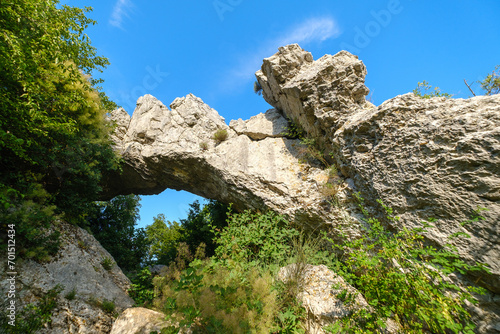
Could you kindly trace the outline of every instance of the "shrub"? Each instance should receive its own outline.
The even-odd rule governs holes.
[[[300,269],[286,284],[272,279],[276,274],[279,267],[290,262],[302,263],[296,268],[302,268],[304,263],[314,263],[324,255],[318,250],[313,239],[303,237],[284,217],[268,212],[263,214],[246,211],[238,214],[230,213],[228,220],[228,224],[225,228],[212,227],[218,247],[213,258],[202,260],[194,260],[186,269],[182,270],[183,259],[179,259],[171,266],[176,273],[168,271],[163,277],[156,277],[153,282],[156,297],[153,304],[183,326],[191,326],[196,332],[209,333],[303,333],[305,310],[297,303],[295,296],[299,290]],[[163,330],[168,333],[177,331],[173,327]]]
[[[201,142],[199,145],[201,150],[203,151],[207,151],[209,148],[209,144],[206,142]]]
[[[337,195],[340,189],[339,185],[336,183],[332,183],[328,182],[322,185],[321,185],[319,189],[320,193],[329,203],[337,205],[338,203]]]
[[[3,186],[0,183],[0,198],[6,201],[4,203],[5,210],[0,210],[0,226],[5,232],[7,229],[7,223],[15,225],[16,245],[16,255],[21,258],[34,260],[38,262],[46,262],[50,260],[52,256],[56,254],[60,245],[59,237],[60,233],[57,229],[58,221],[61,217],[55,214],[56,207],[50,204],[51,196],[39,183],[32,183],[28,185],[23,194]],[[1,243],[0,250],[5,249],[6,252],[7,241]],[[0,239],[3,241],[7,236],[6,232]]]
[[[152,279],[153,280],[152,274],[148,268],[144,268],[137,274],[131,278],[131,287],[129,290],[129,296],[134,300],[136,305],[141,306],[147,305],[152,302],[154,296]]]
[[[245,270],[241,267],[235,267],[231,270],[217,263],[210,262],[203,264],[200,260],[192,262],[191,267],[184,271],[180,279],[173,284],[165,285],[162,290],[162,302],[165,312],[182,326],[190,326],[195,328],[195,332],[210,333],[243,333],[256,332],[269,333],[273,327],[273,319],[276,314],[276,294],[272,288],[272,276],[268,273],[262,273],[256,268]]]
[[[500,65],[497,65],[492,73],[491,73],[482,81],[478,81],[478,82],[481,86],[481,88],[485,91],[485,95],[490,95],[499,94],[500,92]]]
[[[101,264],[104,269],[108,271],[112,269],[114,263],[112,259],[108,257],[104,257],[101,262]]]
[[[320,163],[324,167],[329,167],[330,165],[325,158],[324,151],[315,139],[309,138],[307,134],[299,122],[290,118],[287,118],[288,124],[287,128],[280,134],[283,136],[290,139],[299,139],[301,144],[298,150],[299,157],[309,163]]]
[[[313,163],[318,163],[324,167],[328,167],[331,165],[327,161],[324,155],[324,151],[319,149],[316,140],[311,138],[303,138],[301,141],[301,146],[299,150],[299,155],[303,158],[308,162],[312,164]]]
[[[8,323],[10,320],[7,316],[6,312],[0,312],[0,329],[3,329],[7,333],[18,334],[26,334],[35,333],[45,325],[51,322],[52,312],[57,307],[57,297],[62,290],[61,286],[58,285],[51,289],[42,297],[38,303],[31,303],[18,310],[16,315],[15,326],[13,326]],[[1,308],[5,310],[7,306]]]
[[[100,303],[100,307],[104,312],[109,313],[113,313],[115,310],[115,303],[112,301],[110,301],[105,299]]]
[[[342,326],[336,326],[337,330],[343,333],[358,333],[361,328],[367,333],[375,333],[380,328],[385,326],[384,319],[389,317],[398,322],[403,333],[421,333],[429,331],[436,333],[472,333],[473,326],[468,312],[465,308],[465,301],[475,302],[470,292],[459,288],[446,278],[447,274],[457,271],[463,274],[468,271],[482,270],[483,265],[471,266],[460,260],[455,250],[448,246],[440,250],[430,246],[424,246],[421,234],[432,227],[429,222],[424,222],[424,227],[410,230],[406,229],[394,234],[389,233],[377,219],[368,217],[361,200],[360,206],[364,213],[369,227],[364,237],[353,241],[347,241],[342,245],[335,245],[341,252],[342,262],[338,262],[335,269],[360,291],[372,307],[372,311],[363,310],[342,320]],[[399,219],[392,216],[392,210],[384,206],[390,221]],[[472,291],[481,292],[479,288],[468,288]]]
[[[218,129],[214,134],[212,138],[217,144],[219,144],[228,139],[228,133],[226,129]]]
[[[292,227],[290,223],[282,216],[269,211],[265,213],[253,213],[248,210],[238,214],[233,213],[228,216],[228,226],[218,231],[214,230],[215,236],[218,246],[215,252],[216,258],[222,261],[230,260],[236,262],[246,263],[251,266],[264,266],[272,264],[279,265],[285,264],[289,258],[292,248],[292,240],[299,235],[299,231]]]
[[[413,93],[417,96],[428,99],[434,97],[443,97],[450,98],[453,96],[450,94],[446,93],[442,93],[439,88],[440,87],[435,87],[432,90],[432,86],[428,84],[428,82],[424,80],[423,82],[418,82],[417,88],[413,89]]]
[[[281,134],[283,136],[290,139],[297,139],[302,140],[304,139],[306,135],[305,131],[302,127],[299,122],[298,122],[293,119],[287,117],[288,126],[285,129]]]

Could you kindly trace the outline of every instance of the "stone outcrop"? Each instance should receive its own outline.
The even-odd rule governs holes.
[[[248,121],[243,121],[241,118],[237,120],[232,120],[229,125],[237,134],[247,136],[253,140],[259,140],[271,137],[283,137],[283,135],[288,129],[288,121],[275,109],[271,109],[265,112],[252,117]]]
[[[374,107],[364,99],[369,92],[364,82],[367,71],[365,65],[355,56],[346,51],[341,51],[335,55],[326,55],[315,61],[310,53],[305,51],[296,44],[279,48],[279,52],[263,61],[262,69],[256,73],[257,79],[262,88],[262,95],[267,102],[279,110],[283,111],[289,118],[300,124],[310,137],[315,138],[321,146],[325,144],[325,148],[329,149],[329,144],[335,132],[352,114],[357,113],[359,109]]]
[[[321,334],[326,333],[322,328],[335,322],[363,308],[368,308],[368,303],[357,290],[345,282],[343,278],[333,272],[323,265],[317,266],[292,264],[285,267],[281,268],[278,274],[278,278],[286,284],[291,280],[296,281],[298,291],[297,296],[298,300],[306,310],[307,314],[306,325],[308,334]],[[345,298],[342,297],[341,293],[345,293]]]
[[[351,178],[364,197],[372,202],[379,198],[401,218],[393,227],[397,228],[421,226],[420,222],[433,217],[437,220],[426,236],[440,246],[450,242],[449,236],[458,232],[467,233],[471,238],[457,238],[454,242],[463,258],[472,262],[478,261],[489,265],[493,275],[489,276],[483,275],[477,278],[492,291],[500,292],[500,228],[499,224],[500,214],[500,96],[477,97],[466,100],[441,98],[423,99],[408,93],[385,102],[377,108],[356,114],[335,133],[334,148],[336,160],[342,173]],[[474,210],[480,207],[488,209],[480,213],[485,219],[461,225],[475,215]]]
[[[141,194],[156,194],[167,188],[188,191],[207,198],[217,199],[227,203],[233,203],[236,208],[262,210],[270,208],[279,212],[318,221],[325,215],[322,208],[323,198],[317,189],[328,180],[327,172],[299,162],[301,145],[299,140],[276,137],[287,125],[283,116],[272,110],[252,118],[247,122],[241,120],[232,122],[230,127],[226,125],[223,118],[200,99],[191,95],[176,99],[168,108],[151,95],[141,97],[132,118],[126,121],[128,116],[123,109],[116,110],[110,116],[119,126],[114,138],[116,147],[125,160],[122,175],[110,179],[106,189],[108,198],[118,194],[132,193]],[[220,143],[212,139],[216,130],[225,130],[229,137]]]
[[[500,95],[476,97],[467,100],[439,98],[427,99],[420,98],[411,93],[393,98],[376,107],[364,100],[368,90],[364,85],[365,67],[357,57],[345,51],[313,61],[311,55],[295,44],[280,48],[279,52],[263,61],[262,70],[255,74],[263,89],[263,95],[267,102],[301,124],[310,137],[321,139],[326,152],[331,152],[340,171],[347,178],[353,180],[354,187],[369,204],[377,208],[376,200],[380,199],[402,218],[394,228],[419,226],[420,221],[436,218],[436,229],[430,229],[427,237],[440,246],[450,242],[449,235],[459,232],[468,233],[472,237],[456,240],[455,244],[464,259],[489,264],[492,274],[479,277],[483,285],[498,293],[500,289],[500,234],[498,222],[500,218]],[[464,226],[460,224],[471,218],[478,207],[488,208],[480,214],[486,218]]]
[[[160,333],[162,328],[170,327],[171,323],[165,320],[165,314],[141,307],[137,307],[135,308],[130,308],[124,311],[116,320],[111,330],[110,334],[149,334],[156,331],[156,332]]]
[[[40,298],[59,285],[62,289],[58,296],[56,307],[52,314],[52,323],[36,333],[59,333],[63,334],[78,333],[94,334],[109,333],[114,320],[114,315],[103,311],[99,305],[104,300],[114,303],[116,312],[120,312],[125,309],[131,307],[134,303],[127,293],[130,284],[129,280],[115,264],[109,271],[103,268],[101,261],[106,258],[112,259],[111,255],[99,244],[95,238],[81,228],[61,222],[57,228],[61,233],[62,247],[50,262],[42,264],[30,260],[26,260],[17,264],[16,286],[17,290],[16,299],[18,307],[39,302]],[[0,293],[5,296],[8,289],[5,273],[0,276]],[[73,290],[74,298],[66,298]],[[7,268],[6,264],[2,262],[2,268]]]
[[[453,241],[464,261],[487,263],[492,273],[472,278],[494,293],[482,299],[481,310],[487,310],[490,324],[498,319],[500,284],[500,232],[498,223],[500,216],[500,95],[476,97],[467,100],[438,98],[424,99],[408,94],[393,98],[376,107],[365,100],[368,90],[364,84],[366,68],[357,57],[344,51],[314,61],[311,54],[294,45],[289,45],[265,60],[261,70],[256,73],[264,97],[275,109],[246,120],[232,121],[228,126],[220,115],[193,95],[176,99],[168,108],[149,94],[140,98],[132,118],[121,108],[110,115],[118,126],[114,136],[115,145],[125,161],[123,174],[109,177],[104,197],[127,193],[156,194],[167,188],[190,191],[201,196],[234,204],[237,209],[270,209],[289,215],[298,222],[311,225],[330,224],[335,227],[346,221],[353,234],[359,233],[351,222],[359,220],[356,212],[349,207],[349,192],[359,191],[372,213],[384,217],[378,199],[393,209],[401,220],[389,223],[393,229],[417,227],[421,221],[433,218],[438,219],[426,234],[427,240],[439,247]],[[299,124],[311,138],[315,139],[331,162],[337,166],[345,181],[339,194],[344,210],[329,204],[320,191],[331,176],[320,168],[303,163],[303,147],[299,141],[280,136],[288,118]],[[464,225],[478,207],[488,208],[480,214],[485,218]],[[226,130],[228,138],[220,143],[212,139],[216,130]],[[450,241],[449,235],[465,231],[471,238],[456,238]]]

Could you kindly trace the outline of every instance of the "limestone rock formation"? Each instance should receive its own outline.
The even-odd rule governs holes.
[[[357,225],[349,222],[358,220],[355,211],[349,209],[349,192],[360,192],[374,214],[383,215],[378,199],[394,209],[400,220],[391,224],[393,229],[417,227],[421,221],[433,218],[439,219],[426,235],[428,241],[440,246],[453,242],[465,261],[487,263],[492,273],[472,278],[495,293],[500,293],[500,119],[500,95],[476,97],[467,100],[438,98],[424,99],[408,94],[396,97],[376,107],[365,100],[368,90],[364,84],[366,68],[357,57],[344,51],[314,61],[311,54],[294,45],[288,45],[263,62],[262,69],[255,74],[263,89],[263,97],[276,109],[244,121],[232,121],[228,127],[223,119],[200,99],[192,95],[177,99],[168,108],[151,95],[141,96],[131,120],[123,110],[114,111],[110,117],[119,125],[114,137],[115,146],[125,160],[123,174],[109,177],[104,196],[109,197],[119,194],[156,194],[167,188],[189,191],[204,197],[232,203],[239,209],[269,209],[288,214],[298,222],[306,224],[330,224],[337,229],[342,222],[347,222],[353,234],[358,233]],[[332,163],[336,164],[345,179],[341,196],[346,210],[331,206],[321,193],[321,188],[329,179],[328,173],[320,168],[303,163],[303,147],[299,141],[278,136],[285,124],[283,117],[294,120],[318,143]],[[489,326],[498,318],[500,304],[496,295],[490,294],[482,300],[482,312],[488,308]],[[480,213],[486,218],[462,225],[479,206],[489,209]],[[227,130],[228,138],[220,144],[211,138],[217,129]],[[466,232],[472,237],[449,240],[449,235],[458,232]]]
[[[245,135],[254,140],[264,139],[268,137],[283,137],[283,134],[287,131],[288,123],[286,119],[275,109],[270,109],[263,114],[261,113],[252,117],[248,120],[244,121],[241,119],[231,121],[229,125],[238,135]]]
[[[262,88],[262,94],[265,100],[277,109],[285,112],[288,117],[301,125],[307,133],[321,144],[328,143],[338,128],[345,122],[348,117],[357,112],[362,108],[374,106],[364,98],[370,92],[363,82],[367,72],[363,63],[355,56],[346,51],[341,51],[335,55],[326,55],[315,61],[310,53],[305,51],[296,44],[280,47],[278,53],[268,58],[264,59],[262,67],[256,74],[257,79]]]
[[[127,193],[146,194],[156,194],[167,188],[188,191],[204,197],[216,199],[228,203],[233,203],[236,208],[262,210],[268,208],[293,216],[306,216],[311,219],[323,216],[321,204],[324,200],[317,190],[328,178],[326,171],[299,162],[301,145],[298,140],[276,137],[285,128],[286,120],[274,110],[245,121],[232,122],[231,128],[226,125],[223,118],[200,99],[191,95],[176,99],[168,108],[149,94],[138,99],[137,107],[128,125],[126,134],[122,136],[122,126],[114,138],[116,147],[125,160],[124,173],[109,180],[107,197]],[[211,138],[218,129],[225,129],[229,135],[227,139],[219,144]],[[122,108],[111,113],[110,118],[120,124],[125,124]]]
[[[321,139],[326,152],[331,152],[339,169],[345,177],[353,180],[353,184],[367,202],[374,206],[379,198],[401,218],[396,228],[418,226],[421,221],[436,217],[436,228],[430,230],[427,236],[439,245],[448,244],[451,233],[468,232],[472,237],[459,239],[455,243],[464,259],[486,263],[491,267],[492,275],[479,277],[483,284],[493,291],[500,292],[500,232],[498,222],[500,218],[500,96],[475,97],[467,100],[442,98],[424,99],[411,94],[396,97],[376,107],[364,100],[368,90],[364,85],[365,67],[357,57],[344,51],[312,61],[309,53],[295,44],[280,48],[278,53],[264,60],[261,70],[255,74],[263,89],[263,95],[267,102],[301,124],[310,137]],[[478,207],[488,208],[482,214],[486,219],[463,226],[459,224],[471,218]]]
[[[361,309],[368,307],[368,303],[357,290],[345,282],[343,278],[333,272],[323,265],[317,266],[292,264],[285,267],[281,268],[278,274],[278,278],[286,284],[289,280],[296,280],[298,284],[298,290],[297,299],[307,311],[307,333],[312,334],[321,334],[326,333],[322,328],[335,322]],[[341,298],[340,295],[344,290],[353,298],[347,302],[347,298]]]
[[[110,334],[149,334],[152,332],[156,331],[160,333],[162,328],[171,326],[171,323],[165,320],[165,315],[159,312],[140,307],[130,308],[124,311],[116,320],[111,330]]]
[[[437,244],[443,245],[450,242],[449,236],[458,232],[468,233],[471,238],[459,238],[454,242],[464,259],[487,263],[494,275],[478,277],[491,291],[500,292],[500,228],[499,224],[500,212],[500,96],[485,96],[472,98],[467,100],[442,98],[422,99],[410,93],[385,102],[377,108],[357,113],[337,131],[334,140],[334,150],[336,159],[342,173],[352,179],[364,197],[372,202],[379,198],[402,218],[394,227],[399,228],[421,226],[419,222],[432,218],[438,219],[426,235]],[[486,219],[460,225],[471,218],[478,207],[488,208],[480,214]]]
[[[130,281],[115,264],[109,271],[102,268],[101,261],[105,258],[113,259],[111,255],[99,244],[95,238],[81,228],[61,222],[57,228],[61,233],[62,247],[51,262],[42,264],[29,260],[18,263],[16,281],[18,306],[37,303],[41,297],[58,285],[63,288],[57,299],[57,308],[53,311],[51,324],[37,333],[85,333],[92,334],[109,333],[114,320],[113,315],[104,311],[99,307],[99,303],[105,300],[114,302],[117,313],[132,306],[134,302],[128,295],[127,291],[130,285]],[[8,289],[5,273],[0,276],[0,291],[3,296]],[[76,292],[74,299],[64,298],[72,291]],[[2,262],[2,267],[7,268],[6,264]]]

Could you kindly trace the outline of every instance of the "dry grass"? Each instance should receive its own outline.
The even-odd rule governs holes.
[[[223,129],[218,129],[214,134],[212,138],[217,144],[219,144],[228,139],[228,134],[227,130]]]

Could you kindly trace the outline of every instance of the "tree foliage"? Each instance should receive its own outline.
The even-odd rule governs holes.
[[[127,272],[139,269],[147,258],[149,247],[144,229],[135,227],[139,217],[140,197],[135,195],[122,196],[114,197],[110,202],[96,202],[89,205],[87,221],[90,229],[96,238],[101,244],[113,257],[120,268]]]
[[[188,246],[190,253],[195,254],[200,244],[205,244],[205,253],[208,257],[213,255],[217,246],[214,240],[215,235],[213,229],[220,229],[227,225],[226,221],[228,209],[228,206],[215,200],[210,200],[202,207],[198,201],[191,203],[187,219],[181,219],[179,224],[177,221],[169,222],[163,214],[159,214],[154,220],[153,224],[146,227],[146,233],[150,247],[150,256],[155,259],[158,263],[164,264],[168,264],[175,260],[178,254],[179,246],[182,242]]]
[[[191,252],[194,254],[199,245],[202,243],[206,244],[205,252],[207,256],[212,256],[214,253],[217,246],[216,242],[214,241],[215,235],[212,228],[221,229],[227,225],[229,206],[215,200],[209,200],[208,203],[201,207],[198,201],[192,203],[188,212],[188,217],[185,219],[181,219],[181,225],[184,231],[184,236],[183,241],[187,243]]]
[[[428,82],[424,80],[423,82],[418,82],[417,87],[413,91],[414,94],[419,97],[429,99],[427,98],[438,97],[442,97],[451,98],[452,96],[451,94],[447,93],[442,93],[438,86],[433,88]]]
[[[497,65],[492,73],[488,74],[486,78],[482,81],[478,81],[482,88],[485,92],[485,95],[490,95],[499,94],[500,92],[500,65]]]
[[[105,120],[105,114],[114,107],[97,85],[101,81],[90,78],[93,72],[102,70],[108,63],[107,59],[97,55],[84,30],[95,22],[84,15],[90,8],[81,9],[58,4],[58,0],[26,0],[22,1],[1,1],[0,6],[0,157],[0,198],[2,222],[16,223],[16,228],[31,234],[40,228],[48,227],[56,221],[56,214],[67,221],[80,223],[84,221],[84,208],[88,202],[95,199],[100,189],[99,182],[104,173],[117,168],[118,159],[111,148],[108,137],[110,126]],[[40,213],[46,213],[43,224],[30,219],[11,217],[14,211],[25,210],[25,216],[31,214],[25,202],[29,199]]]
[[[174,260],[176,256],[179,243],[183,240],[183,228],[176,222],[171,222],[167,220],[164,214],[160,214],[154,218],[153,224],[146,226],[146,234],[150,247],[149,253],[152,258],[159,263],[168,264]]]

